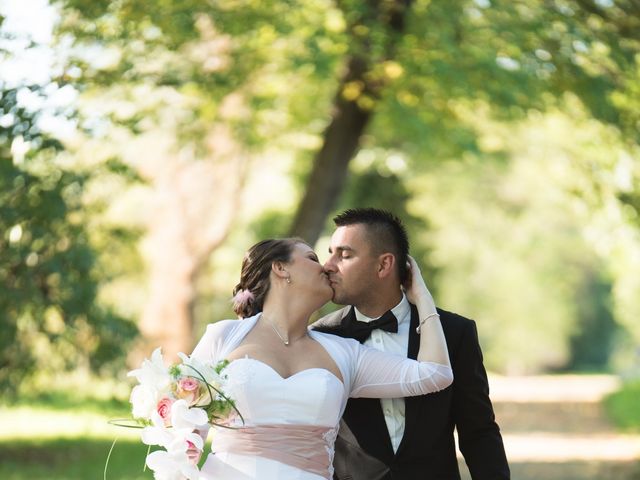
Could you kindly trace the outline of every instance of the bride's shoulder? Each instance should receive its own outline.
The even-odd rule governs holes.
[[[207,325],[205,333],[207,335],[214,335],[216,336],[228,334],[240,325],[241,320],[237,319],[224,319],[213,322]]]
[[[235,319],[229,319],[219,320],[208,325],[206,329],[205,335],[208,336],[221,337],[225,338],[235,334],[244,335],[255,323],[259,315],[259,313],[250,317]]]
[[[360,346],[359,342],[351,338],[346,338],[332,333],[326,332],[322,332],[315,330],[310,330],[310,334],[314,337],[322,342],[328,343],[340,348],[350,350],[357,350]]]

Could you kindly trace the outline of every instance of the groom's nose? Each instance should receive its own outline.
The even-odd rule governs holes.
[[[331,273],[336,271],[335,264],[333,261],[333,257],[332,256],[328,258],[323,267],[326,273]]]

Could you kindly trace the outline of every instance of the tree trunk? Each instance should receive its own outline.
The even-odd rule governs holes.
[[[307,182],[307,189],[295,215],[289,234],[301,237],[312,245],[317,241],[323,229],[326,218],[336,204],[343,190],[347,176],[349,163],[356,153],[362,136],[372,116],[375,103],[379,98],[384,85],[384,79],[371,76],[371,66],[378,62],[393,59],[398,39],[404,30],[406,12],[411,4],[411,0],[397,0],[391,3],[372,1],[370,3],[370,18],[359,18],[352,27],[373,22],[377,22],[387,30],[384,58],[374,58],[370,55],[359,54],[351,56],[347,63],[347,71],[340,83],[334,99],[332,119],[324,133],[322,147],[314,158],[312,170]],[[354,42],[362,43],[358,51],[368,53],[370,49],[367,38],[363,41],[361,36],[353,35]],[[345,95],[349,86],[360,88],[361,93],[354,98]],[[366,95],[368,102],[361,102]]]
[[[317,240],[322,230],[325,220],[343,189],[350,161],[356,152],[360,138],[371,116],[371,111],[360,108],[357,103],[357,99],[349,101],[344,98],[342,93],[347,83],[362,80],[367,69],[364,61],[358,58],[352,58],[348,66],[348,72],[340,84],[334,103],[335,113],[330,124],[325,131],[323,145],[314,160],[305,195],[297,211],[290,234],[301,237],[313,245]]]
[[[216,148],[209,159],[196,159],[190,149],[182,149],[178,155],[160,157],[156,155],[146,155],[154,160],[146,165],[143,172],[153,185],[155,192],[148,220],[148,232],[143,245],[148,267],[149,290],[140,325],[143,336],[143,343],[138,354],[148,356],[151,350],[160,345],[167,360],[176,361],[178,352],[190,353],[193,346],[193,304],[197,295],[196,282],[200,271],[206,264],[211,254],[226,238],[236,214],[246,171],[246,162],[233,141],[231,131],[219,125],[214,129],[208,142],[211,148]]]

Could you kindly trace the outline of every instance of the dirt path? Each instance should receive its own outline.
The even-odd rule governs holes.
[[[514,480],[640,480],[640,435],[624,435],[616,432],[605,416],[600,402],[606,394],[616,389],[618,384],[616,377],[604,375],[563,375],[508,378],[490,376],[491,396],[502,433]],[[465,480],[470,478],[461,459],[461,468]]]

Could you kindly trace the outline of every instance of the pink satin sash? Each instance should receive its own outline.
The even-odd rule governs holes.
[[[263,425],[230,429],[217,428],[212,441],[212,452],[227,452],[239,454],[259,456],[280,462],[318,475],[328,479],[332,477],[333,444],[338,430],[333,428],[311,425],[297,425],[284,424],[280,425]]]

